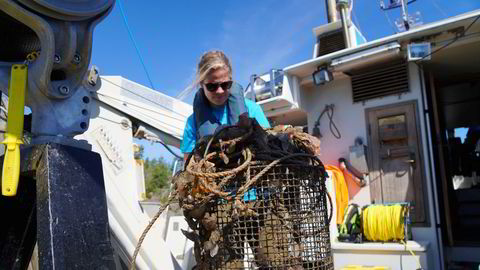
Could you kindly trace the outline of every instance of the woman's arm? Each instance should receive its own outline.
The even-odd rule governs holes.
[[[255,118],[260,125],[264,128],[269,128],[271,127],[269,122],[265,115],[261,106],[250,100],[245,99],[245,102],[248,112],[250,118]]]
[[[189,155],[193,150],[195,146],[196,142],[196,130],[193,113],[191,116],[189,116],[186,122],[183,135],[182,141],[180,147],[181,152],[184,153],[184,161],[185,163]]]

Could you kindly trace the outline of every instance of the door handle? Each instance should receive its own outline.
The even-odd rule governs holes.
[[[407,160],[404,160],[404,162],[408,163],[413,167],[411,168],[416,169],[416,163],[415,154],[414,152],[410,152],[409,157],[411,158]]]

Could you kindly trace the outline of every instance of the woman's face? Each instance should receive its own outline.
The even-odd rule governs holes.
[[[232,80],[227,69],[223,68],[218,68],[211,71],[203,82],[202,87],[204,90],[205,95],[211,104],[219,106],[224,105],[227,100],[229,96],[229,89],[223,89],[219,84],[217,90],[212,91],[208,91],[206,85],[210,83],[218,84]]]

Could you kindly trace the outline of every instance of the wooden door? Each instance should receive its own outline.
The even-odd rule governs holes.
[[[384,107],[367,109],[366,113],[369,136],[370,153],[372,165],[370,186],[372,201],[376,203],[385,203],[410,202],[412,206],[411,216],[414,223],[426,223],[426,214],[423,188],[424,184],[423,179],[423,160],[420,149],[421,149],[420,134],[417,121],[416,102],[409,102]]]

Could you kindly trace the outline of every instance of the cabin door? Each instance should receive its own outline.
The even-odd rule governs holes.
[[[425,223],[425,205],[423,193],[423,159],[420,151],[421,147],[419,128],[417,121],[416,102],[408,102],[384,107],[368,109],[366,111],[367,122],[369,133],[370,156],[371,160],[370,185],[372,202],[377,203],[386,203],[407,202],[411,203],[412,209],[410,213],[413,222],[417,223]]]

